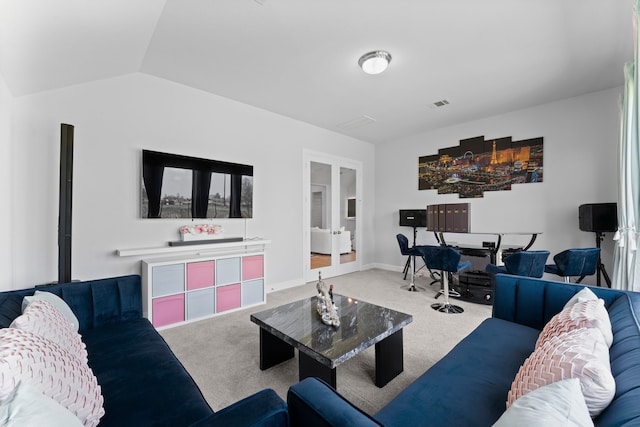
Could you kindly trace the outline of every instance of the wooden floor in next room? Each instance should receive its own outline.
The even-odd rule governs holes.
[[[331,265],[331,256],[323,254],[312,253],[310,258],[311,264],[311,269],[321,268],[326,267]],[[356,254],[355,250],[345,254],[340,254],[340,262],[341,264],[350,262],[354,262],[356,259]]]

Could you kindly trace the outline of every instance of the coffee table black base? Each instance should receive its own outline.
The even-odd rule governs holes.
[[[403,339],[402,328],[379,342],[375,344],[375,350],[376,376],[375,383],[377,387],[382,388],[389,382],[403,371]]]
[[[260,329],[260,369],[265,370],[276,365],[281,363],[294,357],[294,348],[286,342],[267,331],[261,328]]]
[[[375,383],[377,387],[382,388],[403,371],[403,339],[402,328],[381,341],[375,344]],[[260,369],[265,370],[294,357],[294,347],[260,327]],[[299,350],[299,380],[309,377],[317,377],[328,383],[335,389],[337,384],[336,377],[336,368],[330,368]]]
[[[322,364],[306,354],[300,351],[298,352],[299,358],[299,381],[309,377],[316,377],[321,379],[327,383],[336,390],[336,368],[330,368]]]

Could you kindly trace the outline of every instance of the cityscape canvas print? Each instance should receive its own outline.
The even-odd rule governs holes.
[[[460,140],[460,145],[437,150],[438,154],[423,156],[419,158],[418,172],[419,190],[437,189],[439,194],[458,193],[459,198],[479,198],[484,196],[484,192],[510,190],[513,184],[535,183],[543,181],[543,137],[517,141],[512,141],[511,137],[487,140],[482,136]]]

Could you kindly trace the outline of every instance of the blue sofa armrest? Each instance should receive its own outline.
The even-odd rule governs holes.
[[[292,427],[300,426],[309,427],[350,426],[380,426],[382,425],[345,399],[326,383],[316,378],[307,378],[302,381],[290,387],[287,397],[287,401],[289,409],[289,416]]]
[[[517,323],[541,330],[544,326],[553,316],[561,311],[568,300],[587,285],[571,284],[527,277],[503,274],[496,274],[495,279],[493,317]],[[626,293],[624,291],[587,286],[599,297],[603,299],[607,308],[618,298]]]
[[[191,425],[191,427],[233,426],[242,427],[289,427],[289,421],[286,403],[271,389],[265,389],[239,401]]]

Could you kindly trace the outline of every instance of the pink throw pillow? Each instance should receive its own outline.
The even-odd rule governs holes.
[[[609,316],[602,299],[596,299],[579,302],[567,307],[553,317],[545,326],[540,334],[536,344],[536,349],[553,337],[569,331],[585,327],[590,328],[596,328],[601,332],[608,347],[612,345],[613,337],[611,324]]]
[[[14,328],[2,328],[0,332],[0,402],[4,402],[10,396],[12,391],[20,381],[40,390],[43,394],[53,399],[73,413],[85,426],[96,427],[104,413],[101,389],[93,373],[86,363],[73,356],[56,344],[46,339],[29,332]]]
[[[70,321],[50,302],[45,300],[36,300],[28,305],[22,315],[18,317],[11,323],[10,327],[28,331],[47,339],[55,343],[87,364],[87,356],[86,345],[82,342],[81,337],[75,329]]]
[[[521,367],[514,380],[508,395],[507,408],[520,397],[540,387],[562,380],[573,378],[579,378],[582,390],[589,412],[592,417],[596,416],[606,408],[614,397],[616,385],[610,368],[609,351],[600,331],[594,328],[582,328],[560,334],[551,338],[534,351]]]

